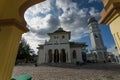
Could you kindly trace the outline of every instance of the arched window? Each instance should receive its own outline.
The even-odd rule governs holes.
[[[66,37],[63,35],[62,38],[63,39]]]
[[[76,59],[76,51],[74,50],[72,54],[73,54],[73,59]]]

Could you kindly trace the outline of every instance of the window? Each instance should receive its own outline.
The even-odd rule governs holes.
[[[98,35],[97,34],[93,35],[96,37],[94,38],[98,38]]]
[[[62,39],[66,38],[64,37],[66,36],[62,36]]]
[[[58,39],[59,37],[58,36],[54,36],[54,39]]]
[[[56,36],[54,36],[54,39],[56,39]]]

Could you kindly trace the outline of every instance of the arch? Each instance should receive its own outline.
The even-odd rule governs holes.
[[[59,61],[59,53],[58,49],[55,49],[54,52],[54,63],[58,63]]]
[[[76,51],[74,49],[72,55],[73,59],[76,59],[77,58],[76,53]]]
[[[46,0],[28,0],[22,4],[19,8],[19,14],[21,17],[23,25],[26,26],[26,22],[24,18],[24,14],[27,9],[31,6],[44,1]]]
[[[100,52],[98,52],[98,58],[99,60],[103,60],[104,62],[104,56],[103,58],[104,54],[103,56],[104,53]]]
[[[60,61],[63,63],[67,62],[66,61],[66,56],[65,49],[62,49],[61,52],[60,57]]]
[[[95,61],[97,62],[98,55],[94,52],[93,55],[94,53]]]
[[[51,63],[52,61],[52,50],[50,48],[48,51],[48,63]]]
[[[86,62],[87,60],[87,56],[85,52],[82,52],[82,58],[83,62]]]

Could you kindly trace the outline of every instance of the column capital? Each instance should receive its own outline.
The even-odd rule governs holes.
[[[26,28],[26,23],[22,23],[15,19],[0,19],[0,25],[3,25],[4,28],[4,25],[14,25],[18,28],[24,32],[25,32],[29,31],[27,27]]]

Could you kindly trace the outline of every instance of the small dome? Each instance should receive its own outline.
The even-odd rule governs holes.
[[[63,30],[64,29],[60,27],[61,28],[57,28],[59,29],[53,32],[55,33],[61,32],[65,32],[67,31]]]
[[[58,31],[63,31],[63,28],[59,27],[61,28],[58,28]]]
[[[96,17],[93,17],[88,19],[88,24],[93,23],[91,22],[96,22],[98,21],[94,18]]]

